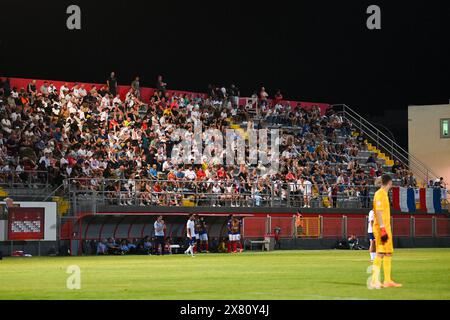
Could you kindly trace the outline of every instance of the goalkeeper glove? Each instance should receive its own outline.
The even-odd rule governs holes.
[[[389,237],[385,228],[386,227],[382,227],[381,230],[381,239],[382,243],[384,243],[388,241]]]

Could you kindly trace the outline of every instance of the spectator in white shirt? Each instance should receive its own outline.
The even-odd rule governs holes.
[[[189,168],[184,171],[186,179],[192,181],[196,179],[196,174],[192,169],[190,166]]]

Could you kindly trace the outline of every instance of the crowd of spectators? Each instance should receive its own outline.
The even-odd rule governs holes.
[[[71,186],[80,190],[101,190],[108,201],[121,205],[133,204],[144,205],[181,205],[187,197],[197,204],[243,206],[263,205],[274,198],[309,208],[312,198],[322,195],[328,198],[327,207],[336,206],[338,196],[354,197],[361,200],[363,207],[368,205],[369,187],[385,169],[372,155],[362,161],[358,155],[366,149],[363,136],[355,134],[353,125],[331,108],[324,113],[317,107],[306,109],[286,103],[279,89],[270,101],[269,94],[264,87],[244,104],[239,104],[239,88],[234,84],[229,87],[209,85],[207,98],[194,94],[177,94],[169,92],[162,76],[158,77],[153,96],[147,102],[141,99],[139,77],[134,78],[126,95],[121,97],[118,91],[118,80],[113,71],[103,86],[88,87],[82,84],[56,86],[50,82],[45,82],[38,88],[34,80],[25,88],[11,87],[8,79],[0,81],[0,176],[3,181],[11,179],[25,183],[44,179],[56,187],[71,179]],[[248,128],[281,127],[279,171],[271,174],[264,165],[226,165],[218,163],[175,163],[171,157],[172,151],[179,141],[173,131],[182,128],[192,135],[196,121],[202,122],[203,130],[216,129],[223,132],[233,122]],[[405,185],[417,185],[415,179],[401,164],[396,163],[392,169],[394,176]],[[202,141],[205,145],[213,141]]]

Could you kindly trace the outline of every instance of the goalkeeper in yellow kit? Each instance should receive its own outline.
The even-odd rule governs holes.
[[[391,278],[391,264],[393,251],[393,236],[392,238],[390,207],[388,193],[392,186],[392,178],[388,175],[383,175],[381,178],[381,187],[375,194],[373,203],[374,217],[373,232],[376,244],[376,256],[373,263],[372,278],[369,287],[377,289],[392,287],[401,287],[401,284],[395,283]],[[381,284],[380,277],[380,272],[382,264],[384,271],[384,282]]]

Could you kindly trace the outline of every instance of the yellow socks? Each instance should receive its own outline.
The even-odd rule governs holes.
[[[391,282],[392,281],[391,276],[391,268],[392,256],[385,256],[383,260],[384,276],[384,282],[387,283]]]
[[[373,262],[372,275],[372,283],[375,283],[380,281],[380,273],[382,262],[382,258],[381,258],[377,255],[374,260]]]

